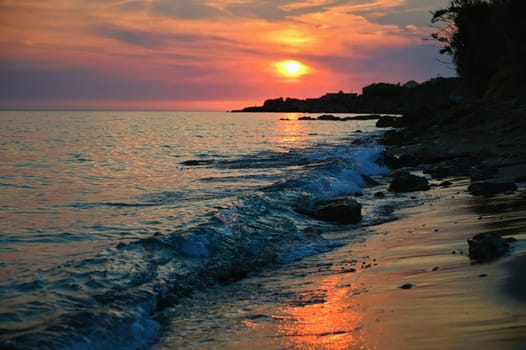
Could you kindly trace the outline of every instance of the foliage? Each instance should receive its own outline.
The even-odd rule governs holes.
[[[432,22],[445,24],[440,30],[431,36],[443,45],[440,53],[452,55],[458,73],[470,91],[477,95],[481,95],[485,93],[496,84],[502,84],[505,80],[524,81],[526,56],[526,23],[522,18],[526,11],[526,1],[522,0],[452,0],[447,8],[438,10],[433,13]]]

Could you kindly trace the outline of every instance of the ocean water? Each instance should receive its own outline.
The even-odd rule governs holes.
[[[361,175],[380,176],[388,170],[376,162],[383,148],[375,143],[380,131],[374,127],[375,121],[298,121],[299,114],[239,114],[223,112],[133,112],[50,111],[46,112],[0,112],[0,347],[18,349],[143,349],[155,345],[161,336],[166,311],[197,291],[205,291],[212,286],[241,278],[264,268],[285,264],[313,254],[327,251],[344,243],[323,234],[353,227],[321,222],[298,213],[293,209],[309,207],[317,201],[366,191],[366,182]],[[365,212],[363,226],[383,220],[373,199],[362,199]]]

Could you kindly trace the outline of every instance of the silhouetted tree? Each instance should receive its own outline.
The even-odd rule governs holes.
[[[440,22],[444,24],[443,28],[431,36],[442,44],[441,53],[452,55],[458,73],[469,90],[477,95],[481,95],[504,80],[513,80],[518,81],[524,78],[526,55],[525,45],[526,39],[526,22],[522,19],[526,13],[526,1],[522,0],[452,0],[447,8],[433,12],[432,24]]]

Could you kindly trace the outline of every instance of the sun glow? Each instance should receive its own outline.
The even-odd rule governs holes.
[[[308,67],[303,64],[295,60],[286,60],[275,63],[278,73],[286,77],[292,78],[296,78],[301,76],[307,73]]]

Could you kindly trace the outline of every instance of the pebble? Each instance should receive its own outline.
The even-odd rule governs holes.
[[[410,289],[414,287],[414,285],[410,283],[406,283],[399,287],[401,289]]]

